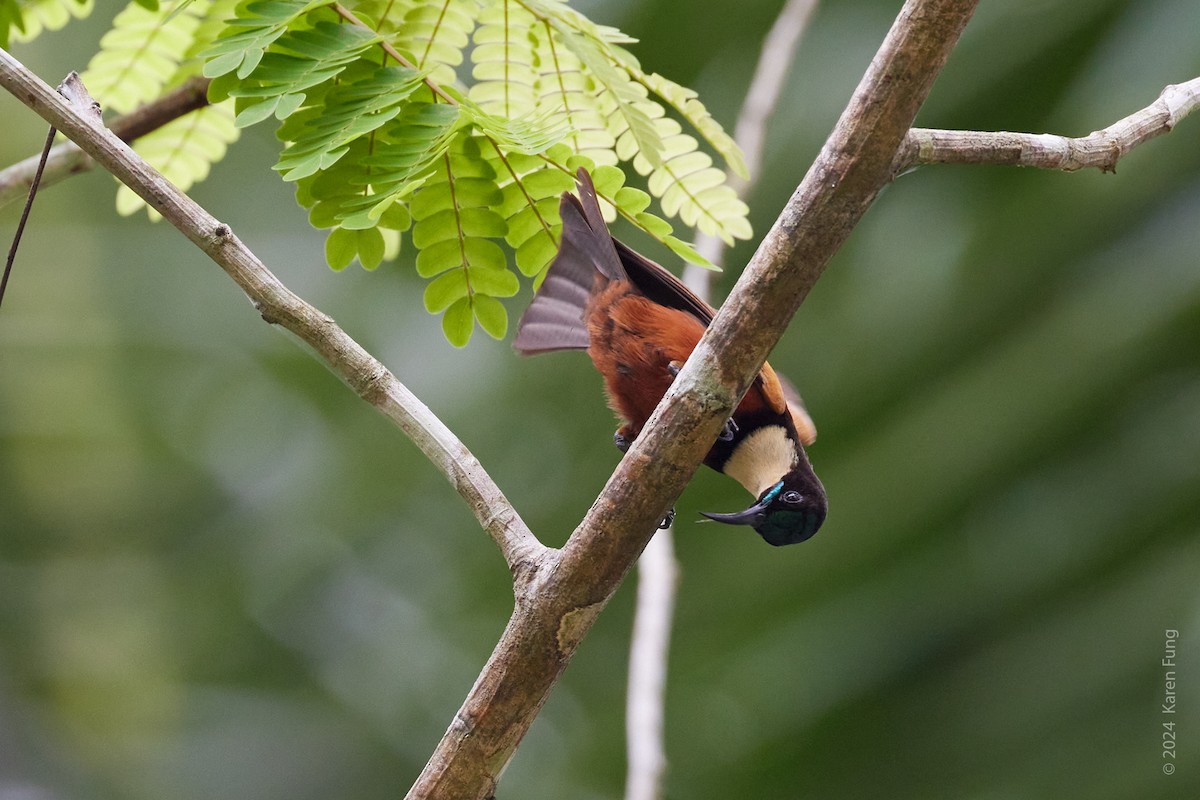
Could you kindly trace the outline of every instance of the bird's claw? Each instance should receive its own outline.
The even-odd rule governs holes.
[[[632,438],[627,436],[623,429],[619,429],[613,435],[614,444],[621,453],[627,453],[633,442]]]
[[[657,528],[661,530],[669,528],[673,523],[676,514],[676,510],[673,506],[659,524]]]
[[[727,419],[721,432],[718,437],[718,440],[727,442],[733,440],[739,429],[739,427],[733,419]]]

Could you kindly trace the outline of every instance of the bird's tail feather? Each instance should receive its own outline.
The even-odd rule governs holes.
[[[598,275],[609,280],[628,279],[603,218],[590,176],[581,168],[577,175],[580,198],[564,193],[559,207],[563,225],[559,250],[533,300],[521,318],[513,344],[517,351],[525,355],[558,350],[585,349],[589,346],[589,336],[584,318],[584,312]]]

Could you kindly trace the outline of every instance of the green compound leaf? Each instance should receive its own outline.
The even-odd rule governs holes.
[[[679,217],[685,224],[721,238],[731,246],[734,239],[749,239],[752,233],[747,217],[749,209],[726,182],[725,172],[713,166],[711,157],[697,149],[698,143],[695,138],[682,132],[681,126],[673,119],[662,118],[656,121],[664,143],[661,162],[656,166],[639,156],[634,159],[634,167],[643,174],[649,174],[648,186],[650,193],[658,197],[666,214]]]
[[[236,70],[239,77],[245,78],[255,69],[269,46],[286,32],[297,19],[313,9],[328,4],[319,0],[248,0],[237,5],[234,18],[229,20],[223,34],[200,54],[207,60],[202,73],[207,77],[214,78]]]
[[[558,33],[564,43],[588,69],[591,75],[606,90],[602,96],[604,103],[601,107],[609,119],[609,131],[615,135],[614,127],[629,137],[636,145],[637,153],[654,165],[658,165],[663,144],[652,119],[656,104],[646,103],[647,90],[643,86],[631,80],[628,74],[615,66],[598,41],[560,29]]]
[[[740,150],[698,100],[695,93],[656,74],[646,75],[630,53],[617,44],[626,40],[618,32],[598,26],[556,0],[524,0],[543,24],[545,43],[534,52],[547,53],[559,65],[573,66],[568,59],[573,56],[584,70],[582,76],[560,71],[558,87],[564,109],[590,109],[567,112],[585,122],[593,110],[604,122],[613,144],[595,138],[586,152],[598,164],[611,164],[604,147],[611,146],[618,160],[632,161],[637,172],[652,175],[651,192],[662,198],[664,211],[689,225],[719,236],[728,242],[751,235],[746,208],[726,185],[724,173],[712,166],[711,158],[698,151],[698,140],[683,133],[679,125],[667,117],[664,107],[649,96],[650,90],[662,97],[720,153],[737,173],[746,173]],[[575,135],[570,133],[565,141],[576,144]],[[689,258],[702,260],[689,248]],[[533,40],[540,38],[535,25]]]
[[[431,79],[444,87],[453,86],[457,80],[456,68],[464,61],[463,52],[470,42],[470,36],[476,25],[476,19],[480,12],[479,4],[473,0],[430,0],[414,4],[407,12],[397,31],[399,49],[412,57],[412,61],[420,68],[428,72]]]
[[[503,198],[493,209],[506,223],[505,241],[514,249],[516,264],[521,273],[530,277],[541,276],[557,250],[561,225],[558,213],[559,198],[563,192],[574,189],[574,180],[571,175],[545,159],[513,154],[503,155],[493,147],[486,155],[492,163]]]
[[[573,190],[577,167],[591,170],[607,218],[624,217],[685,259],[705,263],[650,206],[651,195],[661,198],[664,212],[728,239],[748,235],[744,208],[724,186],[724,175],[669,116],[657,97],[736,168],[737,151],[693,93],[655,74],[647,75],[622,45],[632,41],[615,29],[595,25],[559,0],[350,0],[343,10],[318,0],[198,0],[180,5],[110,40],[115,52],[159,39],[172,58],[155,85],[133,76],[120,90],[152,95],[181,78],[187,57],[200,53],[204,73],[214,78],[209,97],[234,104],[237,127],[277,118],[284,148],[274,169],[296,186],[296,196],[314,226],[330,230],[325,249],[331,268],[343,269],[356,260],[371,270],[400,251],[402,231],[409,230],[418,274],[430,279],[424,298],[430,313],[442,313],[445,333],[456,344],[466,343],[476,322],[493,336],[507,331],[507,314],[497,299],[514,295],[522,274],[538,282],[556,254],[562,229],[557,209],[561,192]],[[180,128],[163,140],[158,158],[170,157],[180,182],[202,175],[236,132],[227,103],[185,136]],[[648,192],[627,186],[623,160],[647,177]],[[193,28],[190,43],[174,36],[176,23]],[[467,53],[471,69],[468,81],[457,82]],[[120,200],[124,211],[137,202],[131,195]],[[220,136],[197,135],[215,125]]]
[[[534,68],[533,44],[529,34],[537,19],[518,2],[511,0],[498,0],[486,6],[479,15],[471,57],[474,65],[472,75],[476,81],[467,94],[483,111],[501,118],[515,119],[532,115],[537,111],[537,73]]]
[[[508,233],[508,224],[497,208],[504,199],[492,162],[483,157],[483,149],[494,145],[468,129],[455,139],[414,199],[411,207],[415,221],[411,240],[419,250],[416,263],[418,273],[424,277],[436,277],[426,289],[425,304],[432,314],[445,309],[443,328],[448,339],[458,347],[465,343],[476,318],[475,309],[484,298],[513,296],[519,289],[518,277],[509,270],[504,252],[496,241]],[[493,331],[499,328],[495,308],[488,304],[483,316]]]
[[[358,26],[340,25],[321,21],[311,29],[288,32],[276,40],[244,81],[229,91],[230,96],[251,100],[238,114],[237,124],[242,127],[261,121],[273,115],[282,121],[297,111],[307,98],[307,91],[336,77],[381,39]]]
[[[463,114],[494,147],[503,151],[531,155],[542,153],[561,141],[568,135],[568,124],[562,116],[543,112],[510,119],[490,114],[471,101],[465,99],[460,105]]]
[[[696,92],[673,82],[657,73],[640,76],[644,85],[664,99],[690,124],[702,135],[705,139],[724,159],[731,170],[744,179],[750,178],[741,149],[736,142],[711,115],[699,100]]]
[[[530,31],[538,74],[535,84],[539,112],[560,115],[566,119],[568,131],[565,141],[574,152],[584,155],[596,164],[616,164],[615,141],[599,108],[599,90],[594,80],[589,76],[580,60],[566,45],[559,41],[554,28],[548,19],[541,19]]]
[[[64,27],[73,19],[83,19],[90,15],[94,7],[94,0],[0,0],[0,47],[9,48],[10,39],[17,42],[29,42],[45,31],[57,31]]]
[[[403,67],[392,66],[378,68],[366,78],[352,83],[341,83],[331,88],[325,97],[325,104],[319,114],[305,121],[296,140],[286,149],[273,169],[283,173],[284,180],[293,181],[330,167],[345,155],[351,142],[380,127],[400,113],[403,103],[422,82],[422,73]]]
[[[422,185],[449,147],[460,120],[458,107],[439,103],[409,103],[398,116],[379,131],[369,151],[363,154],[358,163],[361,169],[349,181],[354,193],[343,200],[337,212],[337,218],[344,227],[361,227],[383,223],[384,217],[390,214],[391,227],[408,228],[408,211],[400,203]],[[403,214],[404,225],[398,227],[396,223],[399,214]]]
[[[81,77],[91,93],[105,110],[126,113],[161,96],[164,88],[177,72],[193,45],[201,17],[208,11],[209,2],[203,0],[192,4],[186,12],[171,16],[164,10],[152,11],[138,4],[129,4],[114,20],[112,29],[102,37],[99,51],[93,56]]]

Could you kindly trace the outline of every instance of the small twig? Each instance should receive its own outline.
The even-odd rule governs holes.
[[[932,164],[986,164],[1019,166],[1068,171],[1093,167],[1105,172],[1115,172],[1117,162],[1130,151],[1144,142],[1170,131],[1181,120],[1200,106],[1200,77],[1181,84],[1167,86],[1155,102],[1103,129],[1082,137],[1065,137],[1060,135],[1004,132],[963,131],[914,128],[908,133],[895,161],[893,172],[896,176],[916,166]]]
[[[0,84],[83,149],[102,166],[138,194],[202,250],[242,288],[267,322],[282,325],[309,345],[327,367],[388,418],[397,424],[459,491],[501,551],[519,586],[523,584],[552,551],[540,544],[481,465],[456,436],[391,373],[327,316],[286,288],[231,231],[161,175],[104,126],[98,116],[90,117],[63,99],[4,50],[0,49]]]
[[[57,131],[55,125],[51,124],[34,173],[30,182],[26,202],[19,220],[7,258],[2,278],[0,278],[0,302],[2,302],[15,260],[16,253],[45,169],[46,163]],[[72,71],[57,88],[58,93],[83,113],[89,114],[99,120],[101,116],[101,107],[89,93],[76,72]]]
[[[162,97],[112,121],[109,130],[124,142],[131,142],[190,112],[208,105],[207,90],[210,81],[204,78],[194,77]],[[49,153],[42,182],[44,188],[75,174],[91,169],[95,163],[71,141],[56,144]],[[26,194],[40,160],[40,156],[33,156],[0,171],[0,207]]]
[[[2,304],[15,260],[16,255],[42,176],[57,131],[54,127],[50,126],[47,137],[39,158],[37,167],[30,183],[26,201],[19,219],[6,260],[3,274],[0,278],[0,304]]]
[[[760,55],[735,126],[734,139],[742,149],[749,177],[744,180],[735,175],[731,176],[730,183],[744,200],[758,181],[764,156],[766,135],[770,120],[776,109],[800,39],[817,5],[817,0],[788,0],[765,37]],[[702,232],[696,239],[695,246],[699,253],[718,266],[723,263],[726,248],[721,238]],[[714,273],[689,264],[688,271],[695,273],[692,280],[710,284]]]

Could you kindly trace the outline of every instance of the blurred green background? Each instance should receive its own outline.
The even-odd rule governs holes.
[[[731,480],[702,472],[680,500],[677,540],[682,569],[667,705],[670,798],[1192,798],[1200,796],[1200,536],[1200,116],[1123,159],[1116,175],[970,167],[924,168],[887,188],[804,305],[772,361],[800,385],[822,434],[810,454],[830,493],[831,515],[820,535],[800,547],[772,549],[751,532],[695,524],[698,509],[740,509],[748,498]],[[396,431],[288,339],[265,326],[230,281],[169,226],[114,214],[112,178],[93,172],[47,190],[39,199],[0,319],[0,798],[397,798],[415,778],[499,636],[512,605],[504,562],[449,486]],[[331,315],[398,374],[473,449],[545,543],[561,544],[617,462],[598,377],[579,354],[524,360],[482,334],[457,352],[421,308],[422,282],[404,259],[373,274],[324,268],[321,242],[274,173],[272,132],[254,128],[193,195],[244,239],[287,284]],[[1200,5],[1193,0],[1011,0],[983,3],[918,120],[926,126],[1088,133],[1148,104],[1166,84],[1200,76]],[[599,620],[506,773],[499,798],[619,797],[624,783],[623,698],[633,590],[630,580]],[[901,5],[899,0],[828,0],[806,35],[769,139],[764,179],[750,199],[756,231],[764,231],[804,173]],[[642,40],[633,50],[645,66],[696,88],[719,119],[731,125],[777,2],[621,0],[578,7]],[[101,3],[92,18],[13,50],[51,84],[84,65],[120,4]],[[46,127],[7,95],[0,97],[0,164],[32,154]],[[1175,717],[1162,715],[1165,630],[1177,628],[1180,702]],[[1177,773],[1163,775],[1162,722],[1177,721]],[[19,209],[0,209],[0,237],[7,247]],[[743,243],[727,263],[744,264],[753,247]]]

